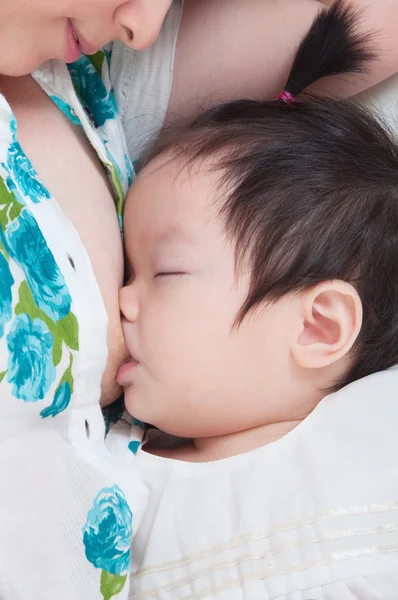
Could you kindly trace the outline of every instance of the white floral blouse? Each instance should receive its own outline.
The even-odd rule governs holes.
[[[128,466],[111,455],[104,446],[105,426],[98,402],[101,378],[107,359],[106,334],[107,316],[89,259],[77,233],[49,192],[39,179],[18,141],[18,124],[5,98],[0,96],[0,511],[0,597],[4,600],[66,600],[127,598],[131,539],[145,507],[146,494],[127,456]],[[125,194],[133,176],[108,72],[109,52],[101,51],[92,58],[84,57],[69,67],[57,61],[46,63],[33,76],[68,118],[83,128],[104,166],[113,185],[116,208],[120,218]]]

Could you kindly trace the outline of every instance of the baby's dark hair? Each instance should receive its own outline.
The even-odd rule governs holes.
[[[238,316],[238,324],[251,311],[265,302],[278,300],[284,295],[301,291],[327,280],[345,280],[356,287],[363,305],[363,326],[352,352],[352,365],[341,381],[336,382],[335,389],[370,374],[398,363],[398,148],[392,137],[374,117],[355,104],[345,101],[313,99],[307,102],[260,102],[243,100],[222,105],[206,112],[187,127],[175,128],[165,134],[153,148],[149,159],[165,151],[185,157],[188,162],[211,158],[211,168],[220,169],[221,186],[225,191],[221,211],[228,233],[236,243],[237,264],[248,259],[251,271],[251,284],[247,298]],[[285,89],[294,97],[324,75],[361,71],[365,63],[374,58],[368,47],[370,38],[357,33],[358,15],[340,0],[318,17],[301,45]]]

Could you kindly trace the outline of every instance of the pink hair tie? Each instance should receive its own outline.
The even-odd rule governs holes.
[[[286,90],[284,90],[278,95],[278,99],[281,100],[287,104],[292,104],[295,102],[295,98],[291,93]]]

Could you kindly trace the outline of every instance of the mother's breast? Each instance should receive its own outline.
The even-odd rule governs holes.
[[[108,362],[102,381],[102,404],[110,403],[121,392],[115,381],[116,372],[120,364],[127,356],[121,329],[118,292],[123,280],[123,250],[116,211],[109,183],[99,159],[80,128],[69,121],[30,77],[10,81],[4,80],[3,91],[15,114],[18,122],[20,142],[41,179],[58,203],[79,234],[91,262],[108,316]],[[25,105],[28,96],[30,105]]]

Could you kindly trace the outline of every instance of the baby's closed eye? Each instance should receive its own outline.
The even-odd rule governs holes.
[[[178,271],[162,271],[155,274],[154,279],[157,278],[161,278],[173,276],[180,276],[188,274],[186,272]]]

